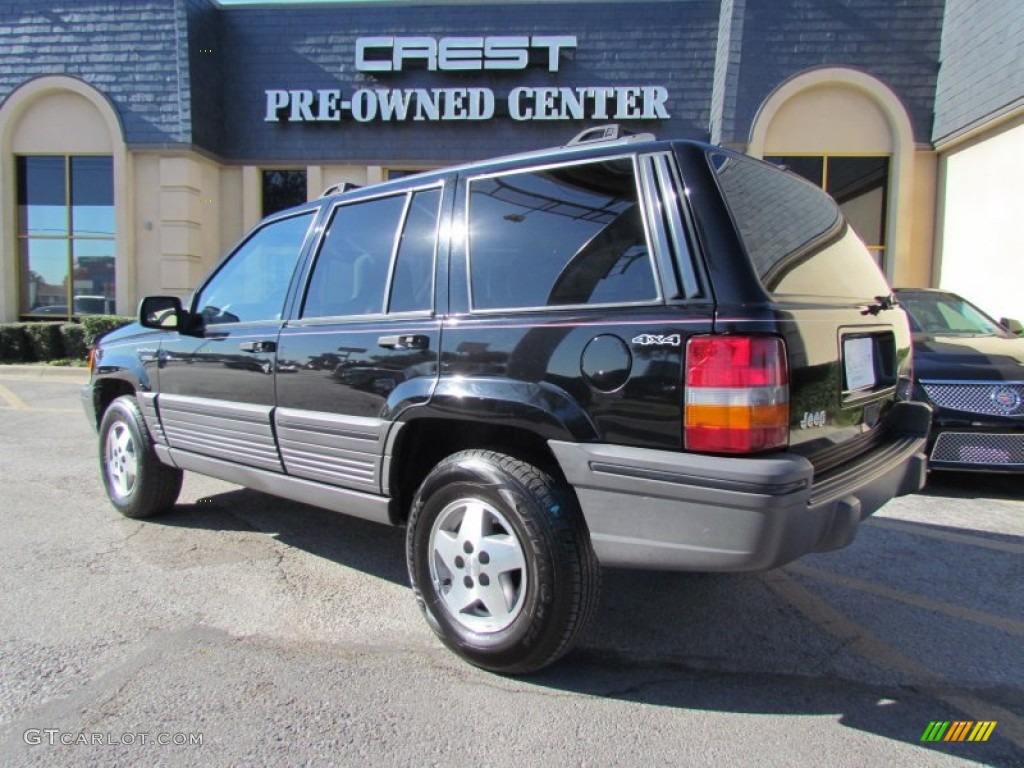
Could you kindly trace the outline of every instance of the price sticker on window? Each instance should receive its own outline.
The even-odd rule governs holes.
[[[847,390],[854,390],[867,389],[874,386],[876,382],[875,368],[873,355],[874,345],[872,339],[864,337],[844,339],[844,364]]]

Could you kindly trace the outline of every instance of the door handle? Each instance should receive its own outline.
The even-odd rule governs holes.
[[[408,349],[415,350],[421,350],[429,348],[429,337],[425,335],[415,334],[408,335],[381,336],[378,340],[378,344],[381,348],[400,350]]]
[[[263,340],[265,341],[255,341],[241,342],[239,345],[239,349],[244,352],[257,353],[272,352],[276,351],[276,342]]]

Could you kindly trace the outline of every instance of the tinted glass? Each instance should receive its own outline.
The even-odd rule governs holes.
[[[94,314],[114,314],[115,282],[114,240],[75,239],[72,246],[74,281],[74,290],[73,305],[75,315]]]
[[[824,157],[820,156],[773,156],[764,158],[767,161],[780,166],[810,181],[820,187],[824,186]]]
[[[901,293],[899,295],[899,302],[910,318],[912,330],[929,334],[994,335],[1003,335],[1004,331],[997,323],[968,302],[954,295],[938,293]]]
[[[307,172],[303,170],[275,170],[262,171],[262,195],[263,215],[267,216],[280,211],[307,202]]]
[[[68,306],[68,241],[63,239],[21,239],[19,243],[21,263],[22,306],[27,313],[65,316],[69,315]]]
[[[389,312],[399,312],[431,309],[432,304],[434,259],[436,246],[441,189],[418,192],[413,196],[401,237],[394,271]]]
[[[19,233],[23,235],[64,236],[68,235],[68,218],[66,188],[65,157],[44,156],[17,157]]]
[[[877,259],[881,259],[885,235],[889,158],[884,156],[872,157],[824,156],[771,156],[764,159],[794,173],[825,189],[838,203],[848,222],[867,245],[875,249]]]
[[[885,227],[886,193],[888,181],[888,157],[829,157],[828,162],[828,172],[826,190],[838,203],[848,222],[867,245],[880,246],[885,244]]]
[[[384,312],[385,290],[397,232],[406,201],[405,194],[391,197],[339,206],[333,214],[315,264],[303,310],[302,317],[343,316],[375,314]]]
[[[843,297],[861,299],[890,294],[889,288],[875,261],[846,222],[835,202],[815,186],[793,175],[752,159],[715,153],[711,158],[724,196],[747,252],[765,288],[772,293]]]
[[[300,254],[301,248],[313,216],[312,212],[268,224],[251,236],[230,258],[201,291],[195,306],[207,324],[244,322],[280,319],[288,286]]]
[[[72,209],[72,231],[75,236],[114,236],[113,166],[111,157],[80,156],[70,158],[71,172],[70,182]]]
[[[483,309],[647,302],[659,298],[643,225],[632,162],[623,159],[475,180],[470,185],[469,238],[473,307]]]

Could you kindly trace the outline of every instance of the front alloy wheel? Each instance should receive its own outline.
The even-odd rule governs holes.
[[[118,498],[123,500],[129,498],[135,487],[138,474],[138,462],[137,447],[130,430],[124,421],[116,421],[111,426],[107,434],[104,456],[104,462],[111,492]]]
[[[105,410],[99,429],[100,445],[100,468],[107,495],[114,507],[128,518],[145,518],[167,511],[172,508],[180,492],[183,476],[182,470],[162,464],[153,450],[152,443],[137,402],[132,395],[117,397]]]

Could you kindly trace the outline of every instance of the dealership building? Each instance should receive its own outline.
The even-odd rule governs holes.
[[[223,5],[208,0],[0,0],[0,321],[115,311],[129,315],[144,294],[186,295],[225,252],[265,215],[347,182],[363,185],[427,169],[564,143],[584,128],[609,123],[664,138],[703,139],[786,165],[834,195],[895,286],[943,286],[967,295],[994,315],[1024,318],[1024,245],[1018,231],[1024,208],[1024,6],[1021,0],[690,0],[654,2],[410,3],[401,2]]]

